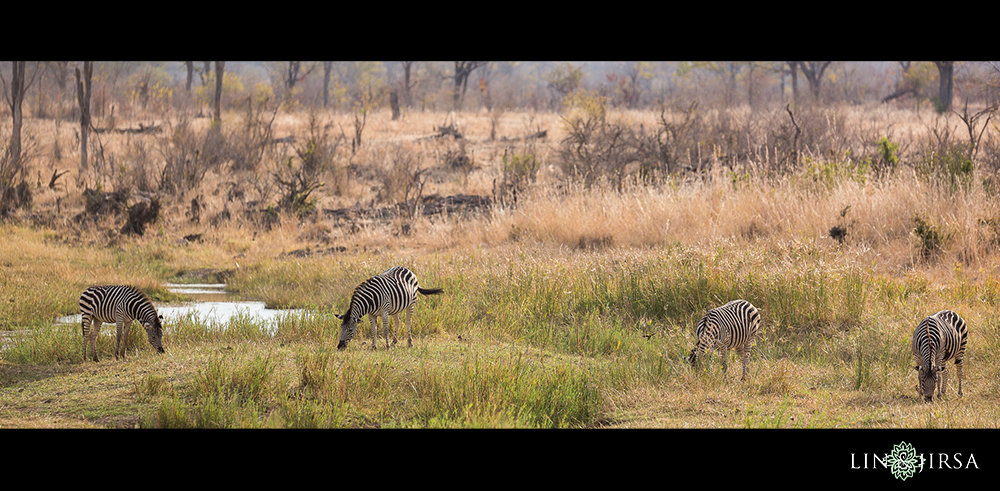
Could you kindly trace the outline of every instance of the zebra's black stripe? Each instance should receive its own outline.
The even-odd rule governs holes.
[[[703,318],[698,322],[696,330],[697,344],[690,354],[689,359],[692,364],[698,366],[698,357],[710,355],[712,350],[718,350],[722,358],[723,370],[727,372],[727,354],[729,349],[735,349],[741,358],[743,369],[741,380],[745,380],[750,353],[753,343],[760,331],[760,318],[758,310],[749,302],[745,300],[734,300],[722,306],[709,310]]]
[[[918,371],[918,393],[928,402],[932,400],[936,388],[940,397],[946,394],[947,380],[946,362],[953,359],[958,375],[958,395],[962,397],[963,362],[968,339],[968,327],[964,320],[955,312],[948,310],[943,310],[922,320],[914,331],[911,346],[917,364],[914,368]]]
[[[430,295],[441,293],[444,289],[428,289],[420,288],[416,276],[410,270],[397,265],[379,275],[369,278],[357,286],[353,293],[346,313],[337,317],[343,320],[337,349],[344,349],[352,338],[356,335],[358,322],[367,314],[372,322],[372,350],[377,348],[377,318],[381,316],[387,349],[389,346],[389,315],[394,316],[395,324],[399,325],[399,314],[406,310],[406,323],[408,339],[408,345],[412,347],[411,319],[417,299],[417,294]],[[397,341],[393,327],[393,346]]]
[[[97,339],[102,323],[116,323],[116,358],[125,356],[128,332],[133,320],[139,321],[146,331],[150,344],[160,352],[164,352],[162,345],[162,324],[155,307],[147,295],[131,286],[121,285],[111,285],[107,286],[94,286],[85,290],[80,297],[81,324],[84,341],[84,359],[87,359],[88,345],[91,349],[94,361],[98,361]]]

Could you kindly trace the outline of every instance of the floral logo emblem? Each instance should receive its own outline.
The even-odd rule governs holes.
[[[899,444],[894,446],[892,451],[887,457],[886,461],[894,477],[898,479],[905,480],[913,476],[916,472],[921,462],[921,456],[918,456],[913,446],[905,442],[901,441]]]

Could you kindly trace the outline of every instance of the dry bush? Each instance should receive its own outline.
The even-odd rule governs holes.
[[[395,206],[401,206],[407,216],[412,217],[420,200],[429,175],[427,169],[423,167],[423,160],[421,156],[402,144],[389,144],[379,152],[381,162],[375,167],[375,180],[379,185],[376,196],[376,201]]]
[[[274,122],[280,107],[276,104],[269,108],[267,99],[255,106],[253,96],[247,98],[246,105],[246,111],[242,116],[242,120],[230,136],[231,160],[231,170],[236,172],[243,171],[256,171],[271,147],[274,128]]]
[[[214,126],[202,131],[195,128],[193,123],[186,119],[182,119],[175,124],[170,125],[166,136],[159,138],[157,142],[157,149],[164,163],[160,175],[159,189],[169,194],[181,194],[196,187],[210,170],[218,172],[227,158],[228,144],[219,126]]]

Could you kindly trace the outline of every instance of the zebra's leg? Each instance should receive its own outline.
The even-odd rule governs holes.
[[[948,370],[946,369],[940,372],[938,380],[939,384],[938,392],[941,399],[946,395],[947,386]]]
[[[90,322],[89,317],[85,312],[81,316],[81,330],[83,339],[84,351],[84,356],[83,358],[86,362],[88,353],[89,341],[89,326]]]
[[[90,339],[92,356],[94,361],[97,362],[99,361],[99,353],[98,349],[99,343],[99,334],[103,324],[100,320],[92,319],[92,324],[90,332]]]
[[[371,322],[372,328],[372,339],[371,350],[376,350],[377,348],[378,335],[377,328],[377,314],[373,313],[368,315]]]
[[[84,350],[84,360],[87,360],[88,344],[92,354],[94,362],[99,362],[97,346],[98,335],[103,322],[93,318],[88,315],[84,315],[83,324]]]
[[[741,381],[745,381],[748,369],[749,358],[751,349],[751,345],[745,345],[741,348],[740,353],[742,364],[742,372]]]
[[[963,394],[962,389],[963,369],[961,360],[957,360],[955,364],[956,369],[958,377],[958,396],[961,398]]]
[[[412,347],[412,340],[411,321],[412,315],[414,311],[414,307],[411,303],[407,310],[406,317],[406,324],[408,340],[408,347]]]
[[[388,312],[383,312],[382,317],[383,335],[385,339],[385,344],[387,350],[390,347],[389,340],[389,322],[390,320]]]
[[[126,355],[128,335],[131,323],[132,323],[131,319],[121,319],[116,322],[116,359],[124,359]]]
[[[718,350],[722,361],[722,368],[724,373],[727,373],[728,369],[728,350],[726,347],[720,346]]]
[[[391,333],[392,331],[392,345],[395,346],[398,341],[397,335],[395,334],[395,330],[398,326],[401,330],[402,326],[400,322],[399,313],[393,315],[393,319]]]

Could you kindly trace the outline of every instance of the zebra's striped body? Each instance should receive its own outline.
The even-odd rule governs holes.
[[[87,289],[82,293],[79,301],[84,342],[84,359],[87,359],[89,345],[95,362],[99,361],[98,357],[97,340],[102,323],[116,323],[116,358],[125,356],[129,328],[134,320],[139,321],[146,331],[149,343],[161,353],[163,353],[161,319],[148,296],[132,286],[94,286]]]
[[[958,396],[962,396],[963,363],[968,337],[968,329],[964,320],[953,311],[943,310],[922,320],[914,331],[911,348],[917,364],[914,368],[918,371],[918,392],[929,403],[932,399],[936,387],[939,397],[945,396],[947,383],[946,361],[954,360],[958,378]]]
[[[408,346],[412,346],[411,319],[417,299],[417,294],[430,295],[441,293],[443,289],[428,289],[420,288],[416,276],[411,271],[403,267],[396,266],[379,275],[372,277],[358,285],[353,292],[348,309],[343,315],[335,314],[337,318],[342,319],[341,332],[337,349],[345,349],[349,341],[356,335],[358,322],[367,314],[372,324],[372,342],[371,349],[376,349],[378,336],[377,325],[377,318],[381,316],[387,349],[389,345],[389,315],[395,318],[395,325],[399,326],[399,314],[405,310],[408,341]],[[394,327],[392,345],[397,343]]]
[[[744,300],[734,300],[724,305],[710,310],[698,322],[696,330],[697,344],[689,356],[689,360],[694,366],[698,366],[698,357],[703,356],[710,356],[712,350],[718,350],[722,358],[723,370],[727,372],[727,354],[729,349],[735,349],[741,358],[743,370],[741,380],[745,380],[750,352],[754,341],[760,331],[760,318],[758,310],[751,304]]]

